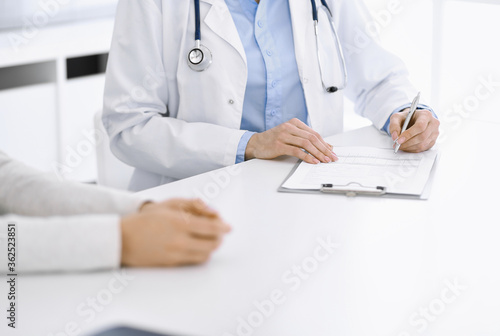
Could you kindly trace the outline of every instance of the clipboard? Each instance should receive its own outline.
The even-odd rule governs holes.
[[[424,200],[429,199],[438,163],[440,159],[440,154],[437,153],[426,184],[421,195],[389,192],[387,186],[382,185],[370,186],[366,186],[354,181],[344,185],[322,184],[316,189],[294,189],[286,188],[283,186],[296,171],[302,162],[302,160],[298,160],[290,172],[282,182],[277,190],[279,192],[290,193],[313,194],[343,195],[347,197],[369,197],[392,198]]]

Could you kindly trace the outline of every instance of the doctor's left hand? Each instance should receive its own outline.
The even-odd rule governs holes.
[[[402,133],[401,132],[406,116],[410,110],[408,109],[403,110],[403,111],[393,114],[390,119],[389,131],[393,140],[399,139],[398,141],[401,145],[400,149],[404,151],[416,153],[425,151],[433,147],[439,135],[439,127],[440,123],[429,110],[416,110],[413,116],[406,131]]]
[[[245,153],[245,160],[256,158],[261,159],[273,159],[279,156],[286,155],[294,156],[310,164],[327,163],[338,160],[338,158],[332,150],[333,147],[329,144],[316,132],[297,118],[294,118],[267,131],[255,134],[249,140]]]

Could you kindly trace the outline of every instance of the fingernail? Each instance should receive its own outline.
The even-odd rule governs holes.
[[[329,163],[333,161],[327,156],[325,156],[325,160],[328,164]]]
[[[314,165],[315,164],[319,164],[321,162],[315,158],[313,160]]]
[[[401,145],[402,144],[406,141],[406,138],[404,137],[400,137],[397,141],[397,143]]]
[[[392,140],[396,141],[397,139],[397,133],[395,130],[392,134]]]
[[[338,161],[339,160],[338,156],[334,153],[332,151],[332,153],[334,157],[334,162]]]

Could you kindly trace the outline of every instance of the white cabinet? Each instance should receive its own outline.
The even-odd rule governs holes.
[[[63,105],[67,111],[61,120],[61,133],[62,153],[63,163],[66,167],[60,167],[65,178],[82,181],[96,181],[97,171],[95,140],[95,132],[93,118],[96,113],[102,109],[104,82],[104,74],[71,79],[67,81],[65,92]]]
[[[94,131],[93,116],[102,109],[104,84],[104,66],[111,42],[114,19],[105,19],[54,26],[41,30],[38,35],[24,44],[15,47],[10,43],[9,34],[22,34],[22,30],[0,32],[0,148],[12,156],[42,170],[57,173],[62,177],[83,182],[93,182],[97,181],[96,149],[92,137]]]
[[[0,90],[0,148],[11,156],[41,170],[50,171],[58,159],[57,146],[57,127],[56,104],[55,95],[57,86],[53,83],[28,86],[7,90]]]

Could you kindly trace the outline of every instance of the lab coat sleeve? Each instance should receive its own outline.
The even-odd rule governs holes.
[[[80,215],[65,217],[38,217],[6,216],[0,217],[0,269],[0,273],[5,274],[12,273],[8,266],[8,262],[15,261],[15,273],[84,271],[115,268],[120,267],[121,254],[120,217],[116,215]],[[8,261],[7,249],[9,241],[8,224],[15,224],[15,259]]]
[[[339,22],[339,37],[343,48],[349,79],[348,85],[345,91],[346,96],[355,103],[355,112],[371,120],[378,129],[382,129],[391,114],[395,109],[412,101],[417,92],[408,79],[408,74],[405,64],[397,57],[383,48],[380,44],[377,37],[369,30],[367,23],[373,21],[367,8],[362,0],[343,0],[340,5]]]
[[[103,123],[109,134],[111,150],[123,162],[140,169],[162,175],[180,179],[234,164],[236,158],[238,144],[245,131],[202,122],[188,122],[176,118],[177,111],[169,111],[169,83],[176,85],[168,78],[177,74],[165,74],[163,63],[163,46],[162,16],[157,6],[151,0],[121,0],[118,6],[113,40],[107,68],[103,117]]]
[[[0,214],[14,214],[26,216],[60,216],[80,214],[111,214],[126,215],[136,212],[144,201],[141,197],[120,191],[113,190],[98,186],[60,180],[53,174],[41,172],[10,158],[4,153],[0,151]]]

